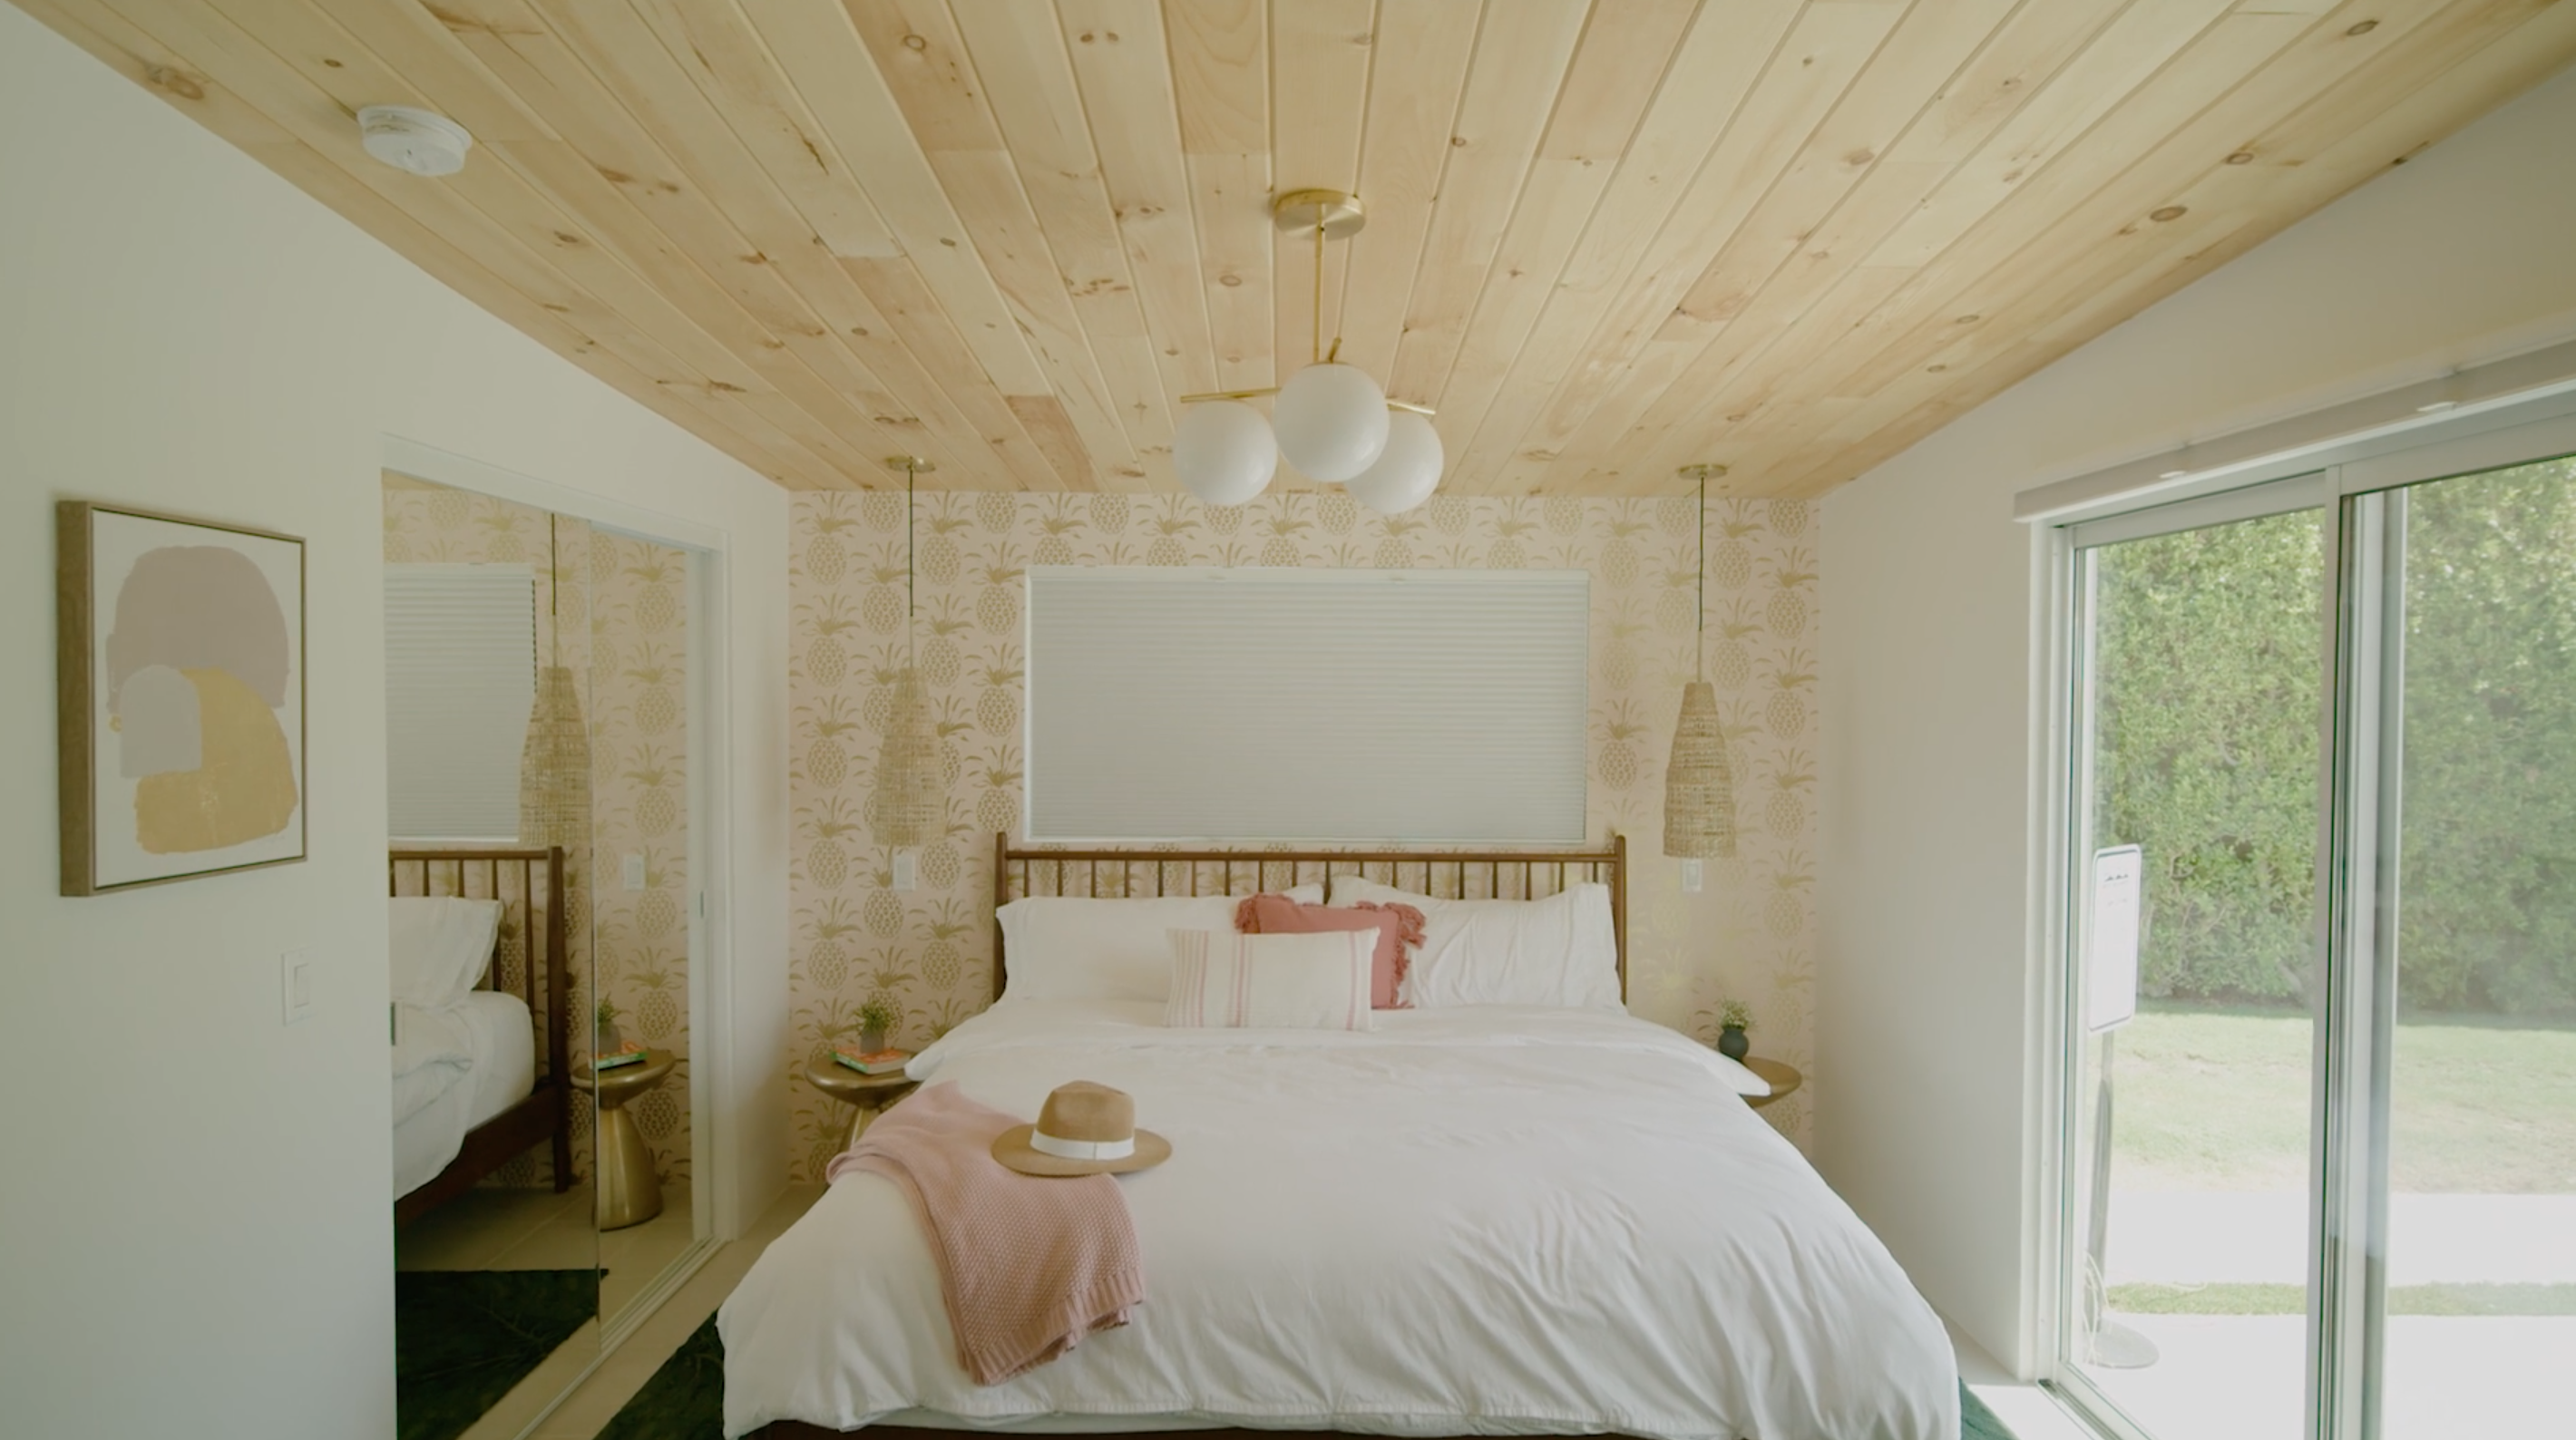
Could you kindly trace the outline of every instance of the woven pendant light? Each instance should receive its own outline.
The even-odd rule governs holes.
[[[1711,475],[1724,473],[1723,467],[1694,464],[1681,472],[1698,478],[1700,518],[1700,632],[1698,677],[1685,685],[1667,767],[1663,851],[1668,856],[1690,859],[1731,858],[1736,854],[1735,808],[1731,772],[1713,688],[1704,675],[1706,484]]]
[[[524,846],[564,845],[568,851],[587,853],[591,811],[591,753],[573,669],[558,663],[540,669],[523,752],[519,791],[520,806],[519,839]],[[557,659],[559,607],[555,597],[562,580],[557,554],[555,517],[549,515],[549,659]]]
[[[868,804],[868,819],[874,843],[896,849],[920,847],[944,833],[946,798],[938,738],[923,680],[910,654],[913,601],[912,552],[913,485],[916,473],[933,468],[927,460],[906,456],[888,460],[889,467],[901,466],[907,477],[907,662],[893,680],[888,719],[878,755],[874,788]]]

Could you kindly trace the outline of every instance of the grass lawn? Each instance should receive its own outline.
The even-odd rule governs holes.
[[[2144,1009],[2115,1038],[2115,1185],[2128,1190],[2296,1190],[2305,1187],[2313,1030],[2308,1018],[2231,1010]],[[2394,1056],[2393,1189],[2402,1193],[2576,1193],[2576,1031],[2451,1024],[2399,1025]]]

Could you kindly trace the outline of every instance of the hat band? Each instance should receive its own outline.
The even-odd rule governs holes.
[[[1028,1141],[1031,1148],[1052,1157],[1071,1160],[1106,1160],[1130,1158],[1136,1151],[1133,1137],[1110,1141],[1083,1141],[1058,1138],[1033,1129]]]

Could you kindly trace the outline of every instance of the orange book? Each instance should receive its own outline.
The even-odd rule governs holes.
[[[835,1060],[842,1065],[865,1074],[888,1074],[901,1072],[911,1057],[911,1052],[892,1048],[871,1052],[862,1053],[850,1046],[836,1046],[833,1053]]]

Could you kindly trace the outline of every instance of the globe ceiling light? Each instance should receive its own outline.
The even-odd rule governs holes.
[[[1183,485],[1209,504],[1239,504],[1258,494],[1273,476],[1280,454],[1311,480],[1351,485],[1353,495],[1386,514],[1413,509],[1436,487],[1445,456],[1424,407],[1391,400],[1368,372],[1338,362],[1338,338],[1328,352],[1323,343],[1324,252],[1326,239],[1345,238],[1360,231],[1366,219],[1358,199],[1340,191],[1311,189],[1282,193],[1273,205],[1273,222],[1285,236],[1314,239],[1312,361],[1280,387],[1230,390],[1179,397],[1185,413],[1174,433],[1174,467]],[[1275,426],[1240,401],[1276,395]],[[1389,410],[1406,412],[1407,424],[1391,424]],[[1405,437],[1391,461],[1387,458],[1396,435]]]
[[[1202,502],[1212,505],[1237,505],[1247,502],[1265,490],[1274,474],[1279,453],[1269,421],[1257,410],[1239,399],[1208,399],[1188,406],[1174,432],[1172,455],[1179,482]]]
[[[1354,366],[1328,362],[1309,365],[1297,372],[1279,392],[1275,408],[1278,449],[1297,470],[1313,480],[1334,483],[1350,481],[1375,463],[1388,442],[1389,422],[1385,394],[1372,377]]]
[[[1417,508],[1435,492],[1446,459],[1441,440],[1430,420],[1414,411],[1399,411],[1388,416],[1387,434],[1380,457],[1367,469],[1346,482],[1347,491],[1362,504],[1380,515],[1399,515]]]

